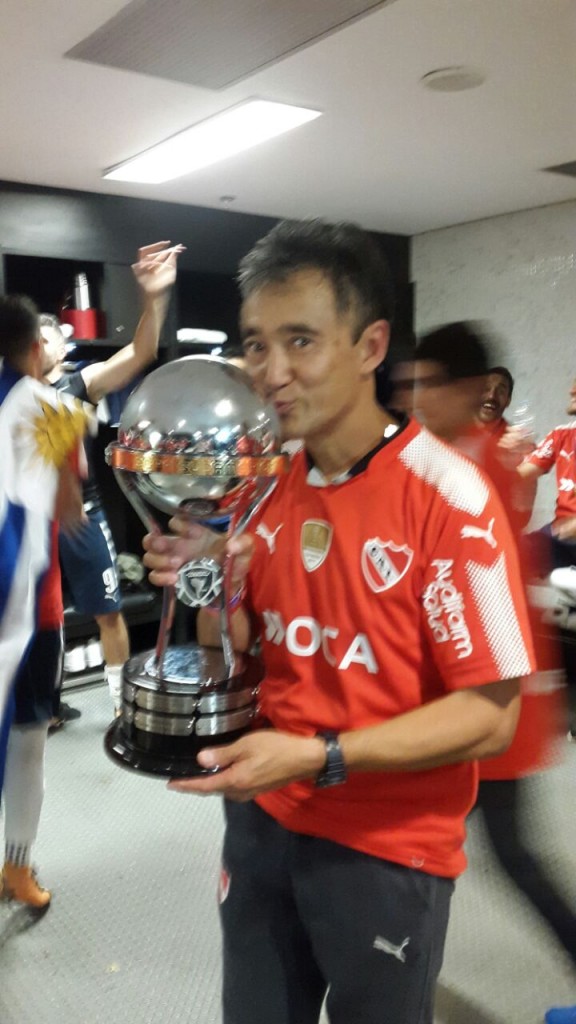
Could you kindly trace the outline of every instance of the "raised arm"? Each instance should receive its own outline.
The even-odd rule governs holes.
[[[166,240],[139,249],[137,262],[131,266],[142,296],[143,310],[133,340],[107,360],[89,365],[81,371],[90,401],[95,404],[104,396],[127,385],[157,358],[159,339],[169,302],[171,290],[176,278],[177,257],[184,248],[180,245],[170,247]]]

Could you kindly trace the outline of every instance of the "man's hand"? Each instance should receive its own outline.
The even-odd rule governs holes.
[[[535,440],[533,436],[527,433],[525,429],[519,426],[508,426],[498,443],[497,447],[500,451],[501,456],[507,467],[512,469],[517,467],[523,460],[528,455],[534,450],[535,444]]]
[[[552,532],[554,536],[561,540],[574,540],[576,537],[576,516],[563,517],[559,522],[552,526]]]
[[[222,561],[226,541],[225,537],[197,523],[191,523],[180,517],[174,517],[169,522],[169,527],[174,535],[148,533],[143,539],[143,546],[146,553],[143,559],[144,564],[151,570],[149,574],[150,581],[157,586],[171,586],[176,584],[179,570],[186,562],[203,557],[209,557]]]
[[[227,540],[225,536],[196,523],[191,523],[180,517],[174,517],[168,524],[174,535],[147,534],[143,539],[143,545],[146,553],[143,559],[144,564],[150,569],[149,578],[151,583],[157,586],[171,586],[176,584],[179,570],[186,562],[203,557],[210,557],[221,563],[226,555],[233,558],[231,584],[234,592],[243,586],[252,555],[254,543],[253,538],[247,534]]]
[[[210,775],[169,781],[168,788],[176,791],[204,795],[220,794],[230,799],[242,802],[250,800],[257,794],[276,789],[296,780],[316,777],[324,766],[326,758],[326,747],[323,739],[315,737],[304,737],[272,730],[264,729],[247,734],[234,743],[225,746],[205,748],[198,754],[198,761],[204,768],[221,770]]]
[[[179,254],[185,251],[185,247],[180,244],[170,247],[170,242],[166,240],[142,247],[138,251],[137,262],[132,265],[132,270],[145,299],[152,300],[164,295],[173,287],[176,277],[177,259]]]

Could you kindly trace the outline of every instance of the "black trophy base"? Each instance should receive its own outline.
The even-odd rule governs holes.
[[[183,778],[214,774],[219,769],[205,769],[198,762],[198,753],[207,747],[224,746],[237,740],[252,727],[257,708],[257,691],[261,676],[261,667],[258,660],[248,655],[237,655],[233,673],[229,675],[221,651],[192,644],[168,649],[161,678],[157,675],[155,654],[152,650],[135,656],[124,666],[121,713],[108,728],[104,741],[105,752],[116,764],[135,772],[169,778]]]
[[[199,746],[187,755],[181,756],[169,751],[160,752],[156,749],[148,749],[138,741],[136,745],[124,736],[121,719],[117,718],[107,729],[104,740],[104,747],[109,757],[122,767],[135,772],[169,778],[185,778],[212,775],[217,773],[218,769],[205,769],[197,762],[197,754],[206,747],[216,745],[214,740]],[[221,744],[230,743],[239,738],[246,730],[240,730],[236,735],[228,734]]]

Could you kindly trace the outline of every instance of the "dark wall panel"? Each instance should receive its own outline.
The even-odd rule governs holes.
[[[35,187],[16,183],[0,182],[0,245],[5,251],[52,257],[124,263],[132,262],[138,244],[162,238],[183,242],[188,248],[180,261],[182,268],[210,273],[233,274],[240,259],[256,241],[276,223],[276,219],[220,210],[131,198]],[[376,237],[388,256],[395,278],[401,282],[409,281],[410,238],[377,233]]]

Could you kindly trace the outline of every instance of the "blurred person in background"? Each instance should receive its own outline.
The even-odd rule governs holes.
[[[103,397],[130,384],[157,358],[159,340],[176,276],[177,258],[184,248],[180,245],[171,246],[167,240],[139,248],[137,260],[132,269],[142,297],[143,309],[133,340],[105,361],[93,362],[74,372],[64,372],[65,341],[57,319],[45,313],[41,318],[41,330],[45,345],[45,374],[48,381],[61,393],[72,395],[95,406]],[[76,610],[82,614],[93,616],[98,626],[105,665],[105,674],[115,711],[120,709],[122,669],[129,656],[129,636],[122,610],[114,544],[93,470],[88,450],[89,472],[83,486],[86,523],[82,530],[60,539],[60,559]]]
[[[576,598],[576,531],[576,422],[556,426],[524,459],[517,470],[524,480],[534,481],[554,468],[556,477],[556,501],[553,521],[529,536],[535,542],[542,540],[545,550],[549,552],[552,569],[567,569],[571,570],[556,579],[563,579],[562,586],[572,590]],[[571,416],[576,416],[576,379],[572,382],[566,413]]]
[[[0,697],[8,713],[4,716],[0,757],[0,777],[4,768],[5,859],[0,879],[0,898],[15,899],[38,909],[48,906],[51,894],[38,885],[30,863],[31,849],[37,833],[44,790],[44,751],[62,653],[62,607],[57,544],[59,519],[66,530],[80,526],[83,516],[79,472],[81,457],[78,445],[92,417],[73,399],[56,397],[52,389],[39,384],[45,363],[38,311],[30,300],[21,296],[8,296],[0,300],[0,355],[4,360],[0,376],[0,433],[2,441],[2,461],[0,465],[0,499],[2,506],[2,529],[0,533],[0,608]]]
[[[388,387],[381,400],[379,393],[379,398],[385,406],[411,417],[414,413],[414,362],[410,359],[401,359],[392,364],[388,372]]]
[[[554,635],[541,632],[538,611],[530,608],[538,671],[523,682],[521,712],[516,735],[508,751],[498,757],[480,762],[480,787],[476,806],[480,809],[492,847],[502,868],[547,922],[576,967],[576,916],[548,874],[546,866],[532,854],[523,839],[523,821],[530,806],[528,777],[548,767],[554,762],[557,741],[562,734],[564,676],[560,666],[560,655]],[[440,437],[466,453],[485,470],[495,484],[518,541],[521,529],[530,515],[530,510],[516,507],[518,474],[498,445],[498,432],[485,431],[479,412],[489,393],[486,382],[490,374],[489,344],[477,326],[470,323],[458,322],[445,325],[423,336],[415,349],[415,407],[420,420]],[[485,534],[485,540],[490,546],[494,541],[490,529]]]

